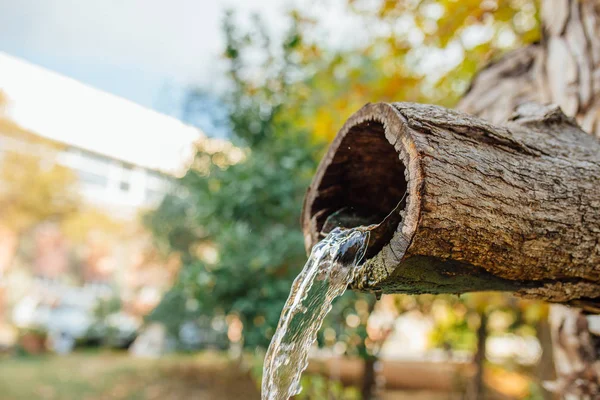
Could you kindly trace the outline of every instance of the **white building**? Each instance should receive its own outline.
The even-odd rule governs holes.
[[[132,164],[78,147],[56,142],[59,146],[64,148],[55,159],[58,163],[72,170],[79,177],[79,187],[84,199],[90,204],[116,212],[123,217],[133,216],[138,209],[154,207],[160,202],[170,185],[171,176],[166,173],[146,167]],[[42,158],[46,150],[42,145],[34,145],[7,135],[0,127],[0,160],[4,152],[9,151],[20,154],[39,154]]]
[[[157,205],[168,187],[169,177],[181,174],[189,163],[194,152],[194,142],[201,141],[221,142],[207,139],[198,129],[184,124],[178,120],[145,108],[126,100],[90,87],[76,81],[0,52],[0,89],[9,100],[8,116],[20,126],[42,137],[64,145],[65,150],[59,155],[59,162],[75,171],[80,178],[82,193],[87,200],[94,204],[107,207],[120,213],[132,215],[138,208]],[[0,133],[0,153],[3,149],[26,152],[38,151]]]

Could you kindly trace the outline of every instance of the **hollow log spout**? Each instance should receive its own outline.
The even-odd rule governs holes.
[[[580,306],[591,312],[600,312],[600,142],[584,132],[556,106],[543,106],[532,103],[521,105],[504,125],[494,125],[466,114],[435,106],[410,103],[367,104],[349,119],[338,134],[323,159],[305,198],[302,220],[307,250],[335,226],[351,227],[362,226],[371,231],[364,272],[353,285],[358,290],[388,293],[457,293],[486,290],[512,291],[524,296]]]

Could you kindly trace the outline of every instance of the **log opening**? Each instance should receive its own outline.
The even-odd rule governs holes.
[[[486,290],[503,290],[552,301],[582,305],[591,310],[600,306],[600,143],[587,135],[557,108],[525,104],[506,125],[493,125],[465,114],[439,107],[407,103],[378,103],[365,106],[350,118],[339,132],[322,161],[305,198],[302,220],[306,246],[309,250],[321,237],[335,226],[351,227],[369,225],[375,240],[370,240],[366,260],[366,273],[354,283],[355,289],[389,293],[457,293]]]
[[[404,231],[408,237],[416,225],[413,217],[420,213],[416,208],[418,198],[416,185],[420,180],[419,167],[411,137],[405,134],[404,125],[399,114],[385,104],[370,104],[352,116],[344,125],[334,140],[327,155],[323,159],[305,199],[302,217],[305,235],[305,245],[308,250],[334,227],[367,227],[371,232],[367,254],[367,259],[371,258],[390,242],[396,233]],[[405,245],[397,251],[402,252],[406,249]]]
[[[320,194],[312,204],[310,213],[317,216],[316,221],[317,230],[327,234],[335,225],[351,227],[381,223],[385,218],[401,201],[406,190],[405,167],[393,145],[386,138],[382,121],[367,120],[356,125],[350,126],[346,135],[344,135],[334,156],[319,183],[317,190]],[[336,218],[329,225],[325,222],[332,216]]]

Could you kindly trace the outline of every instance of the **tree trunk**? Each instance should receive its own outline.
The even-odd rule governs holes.
[[[361,400],[373,400],[373,391],[376,382],[375,365],[377,361],[376,357],[367,357],[363,362],[363,377],[361,385]]]
[[[303,224],[307,248],[317,242],[321,234],[337,225],[352,226],[373,224],[367,252],[366,273],[354,283],[356,289],[389,293],[457,293],[486,290],[509,290],[528,297],[582,306],[591,311],[600,310],[600,143],[582,131],[556,107],[522,106],[505,126],[493,125],[465,114],[435,106],[401,103],[367,105],[348,120],[326,154],[308,191],[303,212]]]
[[[557,395],[546,388],[546,382],[553,382],[556,378],[553,351],[553,346],[550,326],[547,318],[542,318],[536,325],[537,338],[543,351],[536,367],[536,376],[538,379],[538,383],[541,389],[543,398],[545,400],[554,400],[558,398]],[[558,304],[557,307],[561,307]]]
[[[495,123],[501,123],[509,118],[515,108],[521,103],[531,101],[556,104],[569,116],[574,116],[585,131],[600,137],[600,2],[593,0],[542,0],[542,14],[543,40],[525,48],[509,53],[498,61],[491,64],[479,72],[457,108]]]
[[[377,379],[375,367],[378,360],[378,354],[374,351],[370,354],[365,342],[368,336],[366,326],[365,327],[364,338],[361,334],[361,343],[358,349],[363,359],[363,375],[361,385],[361,400],[371,400],[376,399],[379,393],[376,393],[376,383]],[[375,308],[377,299],[375,297],[371,297],[367,300],[368,306],[368,312],[370,316]]]
[[[550,322],[552,329],[552,335],[558,379],[552,382],[546,382],[545,387],[553,392],[564,394],[567,399],[600,399],[600,339],[590,332],[587,318],[579,311],[560,306],[553,306],[550,313]]]
[[[477,331],[477,349],[473,360],[476,368],[475,376],[472,383],[473,387],[471,394],[470,399],[485,399],[485,392],[484,373],[485,369],[487,332],[487,315],[485,311],[481,311],[480,314],[480,324]]]

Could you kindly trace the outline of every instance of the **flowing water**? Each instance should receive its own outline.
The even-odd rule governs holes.
[[[360,268],[359,264],[364,256],[368,241],[369,233],[359,229],[343,229],[335,228],[325,238],[314,246],[310,256],[302,271],[294,281],[291,292],[282,312],[278,326],[265,357],[263,372],[262,400],[287,400],[301,391],[300,378],[308,363],[307,359],[309,350],[316,340],[317,334],[325,317],[330,310],[333,299],[343,294],[348,286],[354,279]]]

